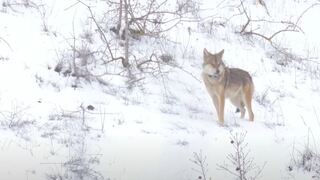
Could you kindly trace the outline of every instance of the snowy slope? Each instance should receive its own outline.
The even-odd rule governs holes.
[[[199,179],[198,167],[191,161],[196,153],[201,153],[206,157],[207,179],[236,179],[231,174],[218,168],[218,165],[229,163],[226,157],[234,151],[230,142],[230,133],[246,133],[246,142],[251,156],[257,166],[264,167],[260,179],[311,179],[313,174],[295,168],[293,172],[288,170],[295,150],[303,149],[307,144],[315,151],[319,151],[320,133],[320,84],[319,77],[316,73],[319,68],[320,26],[315,23],[320,14],[319,7],[314,7],[301,18],[299,24],[305,33],[285,33],[274,39],[301,57],[310,57],[311,63],[305,62],[283,66],[277,63],[278,57],[270,45],[257,37],[247,38],[235,33],[246,21],[241,17],[235,17],[225,26],[218,25],[213,27],[212,33],[207,32],[208,18],[198,22],[184,22],[165,34],[175,44],[166,41],[161,43],[147,37],[133,43],[138,46],[133,52],[138,57],[157,51],[164,51],[173,54],[176,64],[181,68],[165,67],[168,72],[166,76],[146,76],[137,87],[128,90],[122,77],[109,76],[104,79],[111,83],[106,86],[95,81],[77,80],[71,76],[65,76],[54,71],[55,66],[69,55],[71,38],[95,27],[88,22],[88,10],[80,4],[74,5],[75,1],[46,0],[33,2],[41,6],[36,8],[20,6],[14,6],[14,10],[3,6],[0,15],[0,107],[0,177],[7,180],[80,179],[128,179],[132,180],[151,179]],[[255,85],[255,96],[253,104],[255,119],[253,123],[248,121],[248,116],[243,120],[234,112],[235,108],[227,101],[225,111],[226,126],[222,127],[218,125],[215,111],[200,76],[202,64],[202,51],[204,47],[213,52],[225,49],[224,60],[228,66],[245,69],[252,75]],[[295,20],[307,8],[316,1],[280,1],[273,0],[266,2],[271,17]],[[202,0],[200,17],[208,17],[214,14],[230,17],[235,13],[234,5],[239,1],[216,2]],[[252,1],[246,1],[246,5],[254,18],[269,18],[264,9]],[[103,12],[105,5],[102,1],[89,1],[95,13]],[[272,32],[278,26],[259,25],[262,33]],[[120,55],[122,47],[116,42],[112,42]],[[97,41],[89,46],[96,47],[102,46]],[[223,22],[223,18],[216,18],[215,23]],[[44,32],[44,23],[48,30]],[[97,74],[102,69],[96,68]]]

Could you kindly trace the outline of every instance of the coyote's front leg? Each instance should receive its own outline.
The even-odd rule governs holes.
[[[224,122],[224,114],[225,98],[224,93],[220,93],[222,94],[219,94],[218,99],[218,109],[219,107],[218,112],[219,110],[218,114],[218,118],[221,125],[222,124],[223,126]]]
[[[216,110],[217,116],[219,113],[219,102],[217,96],[213,93],[210,94],[210,95],[212,99],[214,106]]]

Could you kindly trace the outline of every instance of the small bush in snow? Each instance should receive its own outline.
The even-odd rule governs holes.
[[[316,179],[320,179],[320,153],[318,153],[310,148],[311,147],[306,146],[302,151],[299,151],[294,154],[292,158],[292,162],[290,166],[288,167],[289,171],[293,171],[296,168],[313,174],[313,176],[312,177]]]
[[[236,177],[236,179],[241,180],[254,180],[258,178],[261,173],[263,169],[263,166],[262,168],[258,166],[254,163],[254,158],[253,158],[249,156],[250,150],[248,149],[248,145],[245,141],[245,139],[246,133],[234,133],[236,134],[231,133],[230,138],[230,142],[233,146],[234,152],[229,154],[227,158],[229,162],[227,165],[226,163],[223,165],[218,165],[219,169],[227,172]]]
[[[264,91],[260,94],[260,93],[255,96],[255,100],[261,105],[266,107],[267,106],[271,103],[270,102],[267,97],[268,95],[269,89],[267,89]]]
[[[209,180],[213,179],[211,177],[207,177],[208,167],[208,163],[206,161],[207,157],[203,155],[202,151],[199,152],[201,153],[194,153],[194,158],[189,160],[196,165],[196,168],[192,169],[195,171],[198,173],[199,173],[198,179]]]

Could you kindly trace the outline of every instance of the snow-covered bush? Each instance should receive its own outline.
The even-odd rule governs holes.
[[[315,179],[320,179],[320,153],[319,153],[307,146],[306,145],[302,151],[296,151],[294,155],[293,153],[291,165],[288,168],[289,171],[293,171],[294,169],[301,170],[311,173],[312,173],[312,177]]]

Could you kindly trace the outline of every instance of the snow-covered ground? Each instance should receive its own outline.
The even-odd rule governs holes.
[[[316,5],[301,16],[302,12],[318,1],[266,1],[269,15],[265,12],[265,8],[254,1],[245,1],[246,8],[253,19],[289,20],[295,22],[299,19],[298,25],[303,29],[303,33],[286,32],[276,37],[274,41],[279,43],[298,56],[308,58],[300,62],[289,62],[288,66],[278,62],[284,60],[269,44],[259,37],[247,38],[236,33],[246,22],[245,16],[236,16],[224,25],[218,25],[226,19],[236,13],[234,6],[239,5],[241,1],[229,1],[213,2],[209,0],[201,0],[199,17],[209,17],[199,22],[184,22],[165,34],[171,42],[158,43],[147,36],[134,42],[136,56],[152,53],[160,49],[172,54],[179,68],[168,68],[165,76],[146,76],[139,86],[127,89],[121,77],[109,75],[106,79],[109,85],[103,85],[96,81],[77,80],[71,76],[53,71],[70,48],[72,37],[89,29],[95,29],[93,24],[88,23],[88,9],[76,1],[50,0],[33,2],[38,6],[33,6],[32,1],[1,1],[0,15],[0,178],[7,180],[22,180],[109,179],[125,180],[158,179],[165,180],[204,179],[198,166],[193,162],[194,154],[201,154],[205,157],[206,179],[236,179],[232,174],[220,169],[219,165],[230,164],[227,155],[235,152],[230,141],[231,134],[246,133],[245,141],[249,155],[257,166],[263,168],[259,179],[316,179],[314,172],[307,172],[294,166],[293,160],[307,147],[319,153],[320,143],[320,58],[320,26],[317,22],[320,15],[320,6]],[[202,51],[205,47],[213,53],[225,48],[224,61],[228,66],[245,69],[253,76],[255,91],[253,106],[255,121],[250,123],[247,117],[240,119],[233,106],[227,101],[225,111],[225,127],[219,126],[214,108],[201,79]],[[264,34],[272,34],[282,25],[258,23],[248,28]],[[105,1],[88,1],[97,17],[99,13],[104,11]],[[31,2],[30,8],[23,5],[4,6],[9,2],[16,3]],[[212,14],[217,18],[213,22],[217,24],[208,29]],[[113,43],[116,52],[120,54],[122,46]],[[91,48],[102,44],[91,43]],[[108,38],[112,38],[111,32],[107,32]]]

